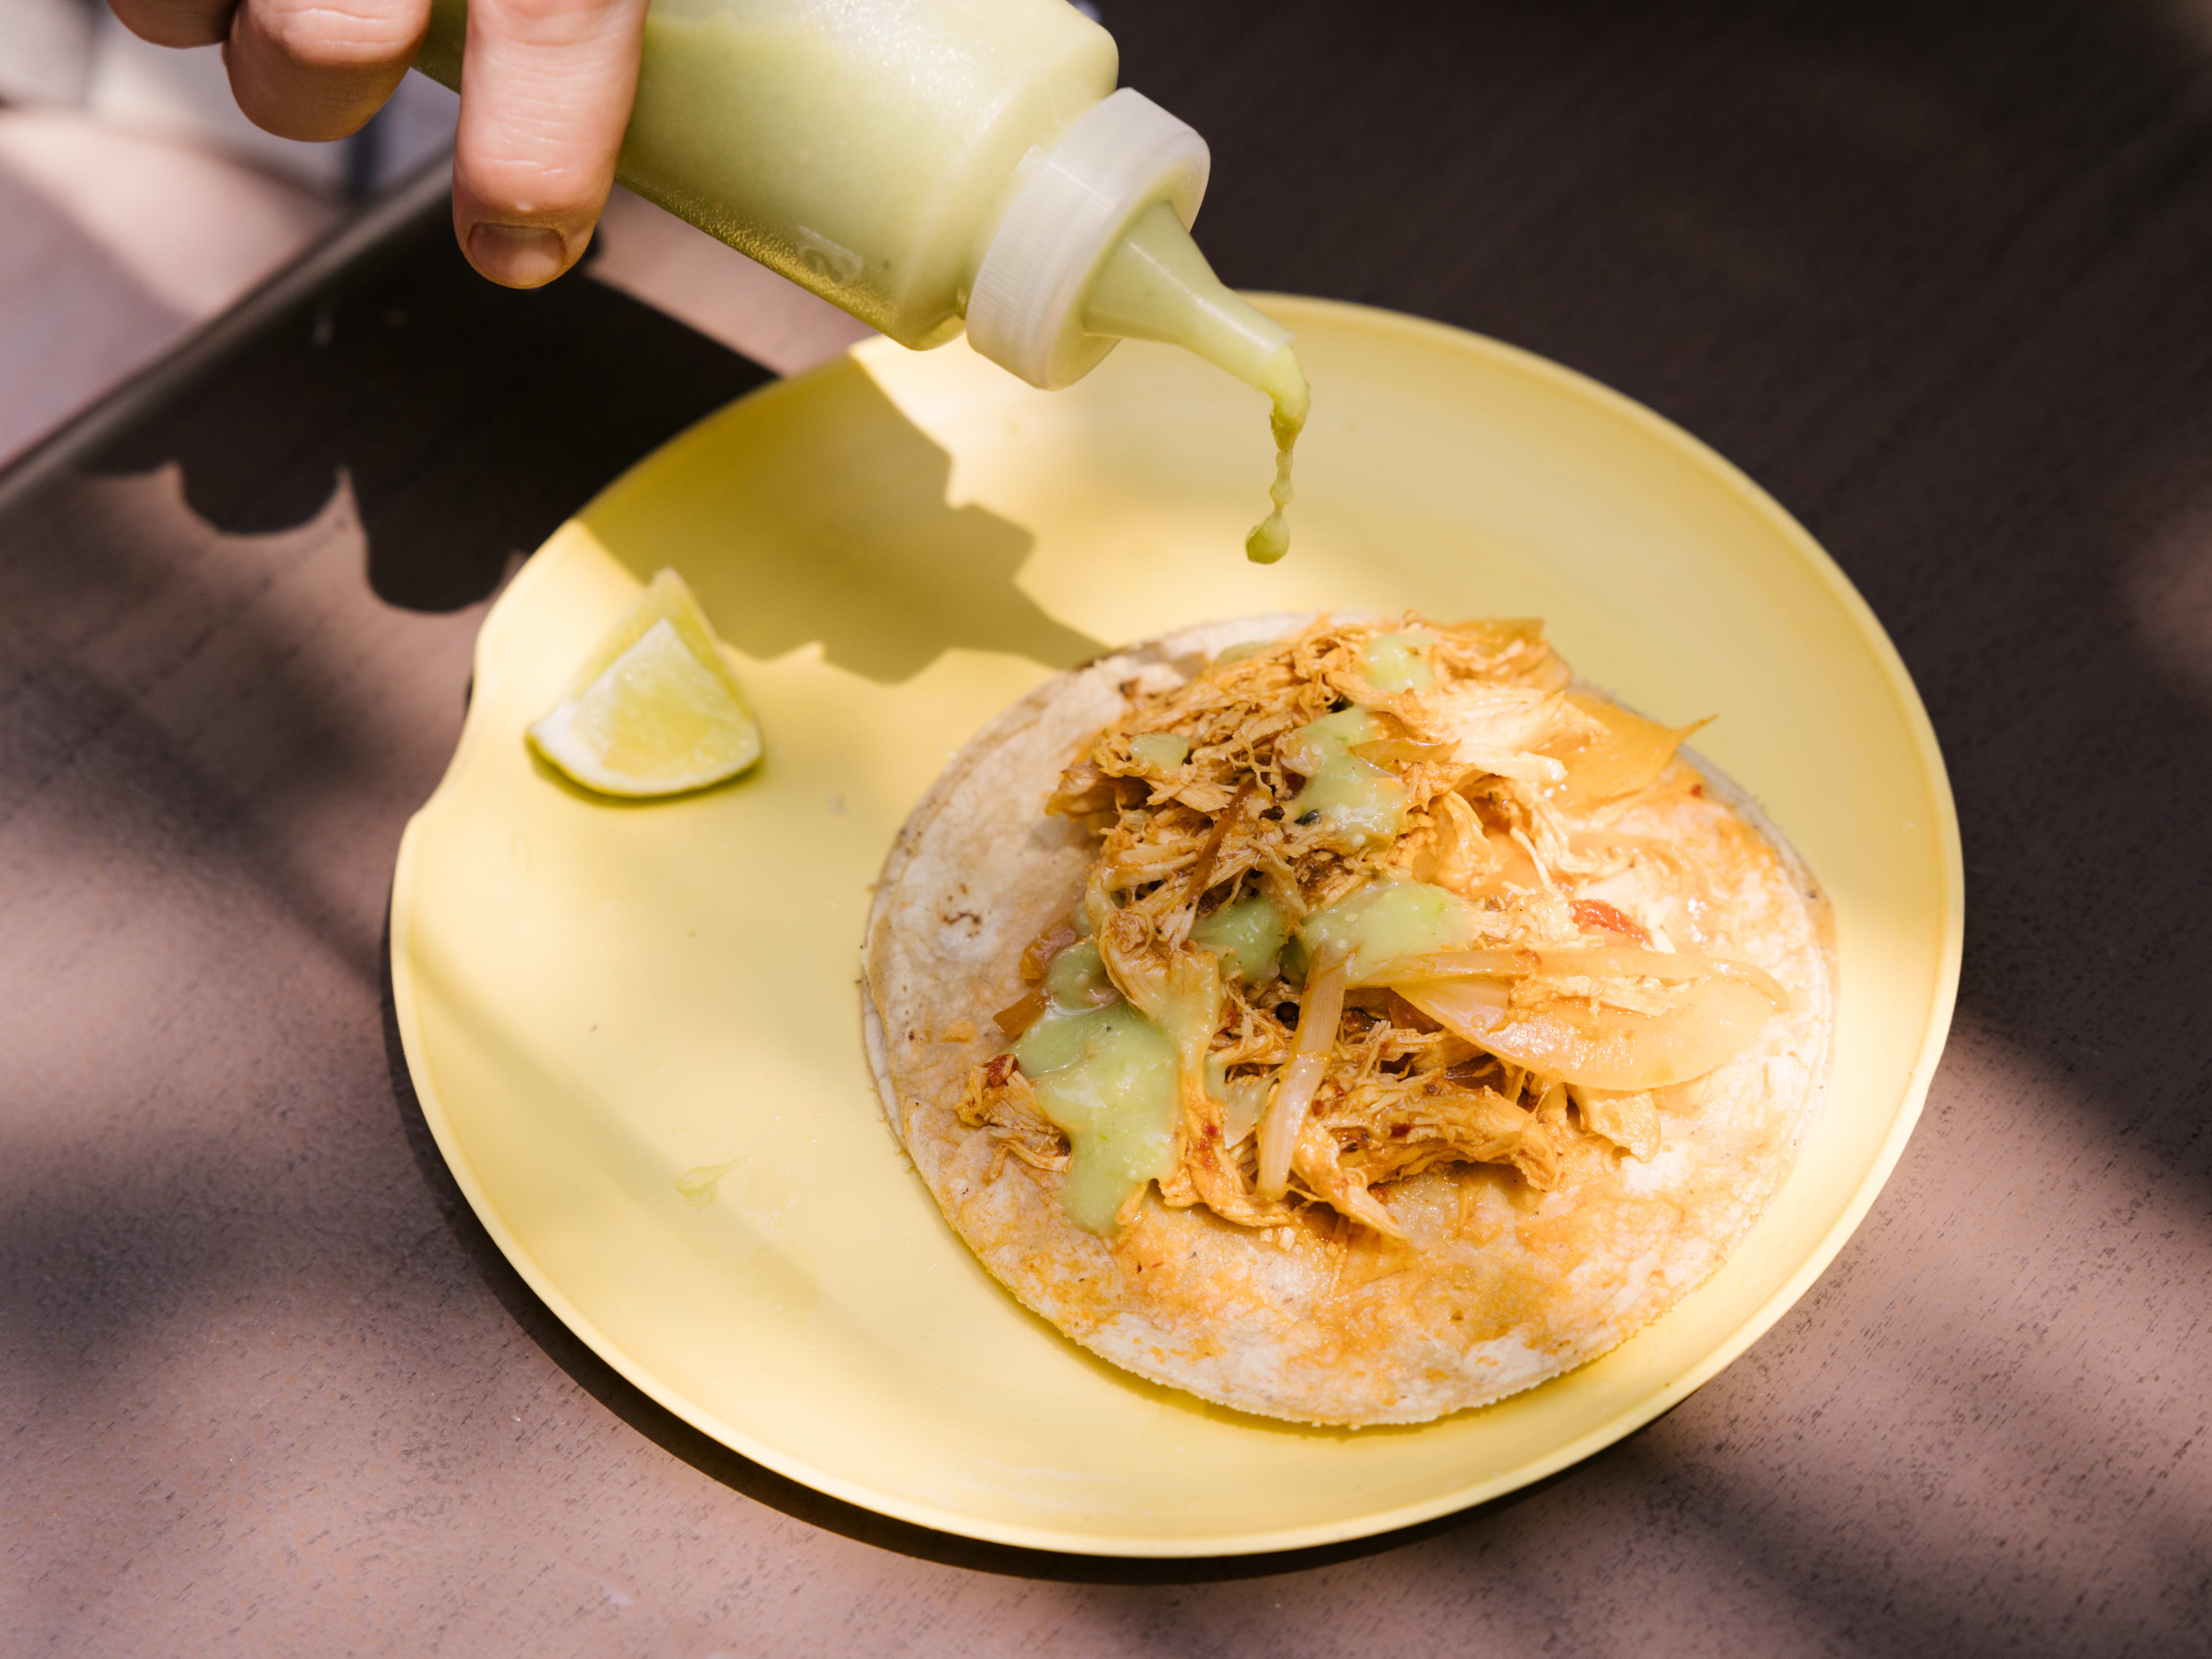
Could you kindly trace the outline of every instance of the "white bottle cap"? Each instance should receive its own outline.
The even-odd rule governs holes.
[[[1082,301],[1099,265],[1138,213],[1157,202],[1168,201],[1188,229],[1196,216],[1210,173],[1210,151],[1197,131],[1132,88],[1121,88],[1086,112],[1036,164],[1012,201],[977,271],[966,314],[972,348],[1036,386],[1055,390],[1083,377],[1117,342],[1081,329]]]

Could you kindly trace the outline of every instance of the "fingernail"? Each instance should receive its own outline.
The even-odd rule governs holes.
[[[556,231],[542,227],[478,223],[471,229],[467,243],[470,260],[481,273],[494,281],[512,287],[527,289],[544,285],[560,274],[564,266],[562,240]]]

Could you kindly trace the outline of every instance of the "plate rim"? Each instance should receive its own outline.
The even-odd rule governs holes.
[[[1877,617],[1831,555],[1777,500],[1744,471],[1684,428],[1600,380],[1523,348],[1453,325],[1354,302],[1261,291],[1247,296],[1291,322],[1306,315],[1498,362],[1621,416],[1741,497],[1810,568],[1872,650],[1882,679],[1902,714],[1936,811],[1939,915],[1934,994],[1898,1110],[1860,1185],[1816,1245],[1734,1331],[1681,1374],[1576,1439],[1497,1474],[1416,1502],[1343,1519],[1237,1534],[1117,1537],[1001,1522],[867,1486],[766,1444],[666,1385],[579,1309],[507,1226],[464,1153],[428,1063],[410,952],[416,866],[424,822],[451,790],[483,734],[483,703],[472,703],[440,783],[410,817],[400,840],[388,901],[388,959],[395,1018],[411,1086],[426,1125],[464,1199],[507,1261],[556,1318],[623,1378],[679,1419],[774,1473],[857,1508],[942,1533],[1013,1547],[1090,1557],[1161,1559],[1238,1556],[1293,1551],[1377,1536],[1487,1503],[1580,1462],[1666,1413],[1738,1358],[1802,1298],[1862,1224],[1889,1179],[1919,1119],[1954,1017],[1965,934],[1963,850],[1954,796],[1930,718],[1901,657]],[[483,677],[495,618],[548,567],[534,556],[568,533],[607,492],[727,411],[726,404],[641,457],[548,536],[489,608],[471,653],[472,673]],[[868,339],[800,374],[772,380],[736,402],[787,393],[811,381],[861,369],[873,355],[908,355],[892,341]]]

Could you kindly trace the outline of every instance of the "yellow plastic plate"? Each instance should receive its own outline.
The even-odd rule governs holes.
[[[396,870],[391,945],[399,1027],[428,1125],[475,1212],[535,1291],[599,1354],[665,1407],[755,1461],[854,1504],[954,1533],[1054,1550],[1139,1555],[1251,1553],[1371,1534],[1496,1496],[1589,1455],[1682,1399],[1771,1326],[1832,1257],[1869,1206],[1911,1129],[1950,1018],[1962,936],[1960,848],[1942,760],[1913,686],[1870,612],[1808,535],[1744,477],[1671,424],[1571,372],[1480,337],[1370,309],[1287,298],[1264,302],[1296,331],[1316,389],[1288,561],[1261,569],[1240,554],[1271,469],[1259,398],[1172,349],[1128,344],[1072,391],[1036,393],[957,346],[919,356],[879,343],[728,407],[647,459],[550,538],[490,612],[478,644],[473,703],[447,777],[408,830]],[[1539,616],[1582,674],[1669,722],[1717,714],[1700,750],[1759,798],[1832,896],[1842,973],[1835,1069],[1824,1114],[1772,1210],[1721,1273],[1613,1354],[1510,1401],[1419,1428],[1328,1432],[1269,1424],[1135,1380],[1091,1358],[1004,1294],[951,1232],[886,1130],[863,1055],[855,977],[869,886],[907,811],[970,732],[1042,677],[1108,644],[1237,614],[1333,607]],[[733,648],[767,735],[765,762],[733,786],[642,806],[589,799],[532,759],[522,733],[654,569],[679,569]]]

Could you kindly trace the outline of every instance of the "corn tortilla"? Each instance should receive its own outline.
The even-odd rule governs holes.
[[[1114,653],[1055,677],[992,721],[961,750],[901,830],[879,882],[864,951],[870,1057],[892,1127],[954,1229],[1012,1295],[1077,1342],[1137,1375],[1266,1417],[1327,1425],[1405,1424],[1483,1405],[1559,1375],[1615,1346],[1710,1275],[1753,1224],[1786,1175],[1821,1097],[1832,1030],[1833,972],[1824,905],[1806,869],[1738,794],[1703,767],[1711,787],[1628,811],[1622,830],[1665,838],[1705,876],[1711,951],[1763,968],[1791,997],[1751,1045],[1703,1079],[1656,1091],[1661,1145],[1644,1159],[1592,1135],[1575,1140],[1555,1190],[1534,1191],[1509,1164],[1448,1164],[1381,1188],[1406,1237],[1394,1241],[1316,1209],[1303,1225],[1258,1231],[1225,1222],[1204,1206],[1171,1210],[1149,1188],[1132,1219],[1108,1238],[1075,1226],[1059,1200],[1059,1174],[1007,1156],[1000,1134],[963,1123],[957,1109],[977,1061],[1002,1047],[991,1018],[1025,989],[1015,965],[1025,945],[1076,901],[1095,848],[1073,824],[1043,810],[1063,769],[1138,696],[1182,684],[1229,644],[1277,639],[1311,619],[1271,616],[1194,629]],[[1608,896],[1634,905],[1634,872],[1612,879]]]

